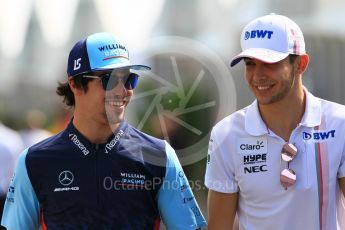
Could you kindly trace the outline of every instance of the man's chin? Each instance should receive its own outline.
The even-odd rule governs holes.
[[[120,123],[124,120],[124,116],[119,116],[109,115],[107,116],[108,122],[110,125],[115,125]]]

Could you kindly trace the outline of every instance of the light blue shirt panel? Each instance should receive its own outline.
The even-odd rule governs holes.
[[[4,226],[9,230],[21,230],[25,229],[30,230],[39,230],[39,216],[40,210],[39,203],[29,178],[26,167],[25,160],[28,151],[26,148],[19,157],[17,163],[13,178],[10,185],[5,204],[2,218],[1,223]]]
[[[168,230],[188,230],[197,229],[206,226],[206,222],[199,208],[189,184],[174,150],[167,142],[166,144],[167,164],[165,177],[162,185],[158,193],[158,206],[162,219]]]

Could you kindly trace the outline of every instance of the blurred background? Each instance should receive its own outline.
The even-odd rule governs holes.
[[[243,64],[231,69],[228,68],[229,59],[240,51],[239,39],[243,26],[254,18],[270,13],[282,14],[289,17],[299,24],[305,36],[307,52],[311,55],[309,68],[303,77],[304,84],[314,95],[343,104],[345,104],[345,69],[341,67],[345,62],[345,0],[339,0],[248,0],[244,1],[232,0],[92,0],[0,0],[0,130],[5,130],[1,136],[0,142],[5,142],[6,148],[15,156],[25,147],[62,130],[68,122],[72,113],[63,104],[61,100],[55,93],[57,82],[67,80],[66,68],[69,51],[76,41],[92,33],[104,31],[112,32],[126,43],[129,49],[131,60],[151,65],[153,69],[151,73],[143,73],[134,99],[127,112],[128,120],[136,127],[152,135],[168,140],[177,152],[203,211],[206,216],[206,189],[203,185],[209,132],[215,123],[230,113],[251,103],[253,99],[243,78]],[[8,170],[0,169],[0,173],[8,174]]]

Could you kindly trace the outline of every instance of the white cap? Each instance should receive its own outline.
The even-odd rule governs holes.
[[[244,28],[241,35],[241,44],[242,52],[232,59],[230,65],[232,67],[242,60],[245,57],[257,59],[267,63],[274,63],[282,60],[290,54],[302,55],[306,53],[305,48],[305,44],[303,34],[301,30],[297,24],[287,17],[280,15],[270,14],[256,19],[247,24]]]

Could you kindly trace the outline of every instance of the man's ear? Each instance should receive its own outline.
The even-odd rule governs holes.
[[[299,74],[303,74],[306,70],[308,66],[309,62],[309,58],[308,54],[305,54],[298,56],[296,64],[297,64],[297,66],[296,70],[297,70]]]
[[[68,79],[68,83],[70,88],[72,91],[74,95],[78,95],[83,93],[83,90],[82,89],[77,87],[73,78],[74,77],[69,77]]]

